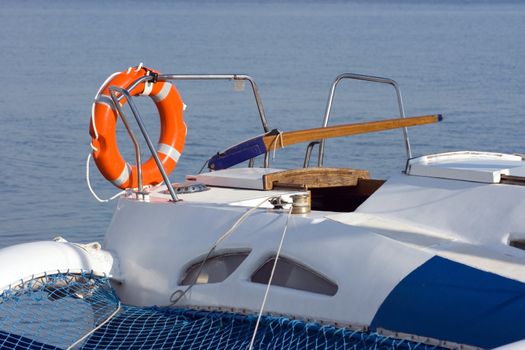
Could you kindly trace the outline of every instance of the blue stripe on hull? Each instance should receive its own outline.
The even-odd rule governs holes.
[[[379,327],[393,331],[403,332],[487,348],[491,348],[519,340],[525,338],[525,284],[491,273],[486,272],[436,256],[415,270],[398,284],[384,301],[372,321],[371,328],[375,330]]]

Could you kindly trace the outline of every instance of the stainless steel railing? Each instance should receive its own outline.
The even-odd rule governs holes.
[[[351,73],[343,73],[336,77],[331,86],[323,120],[323,127],[327,127],[331,111],[336,89],[340,81],[344,79],[349,79],[372,82],[391,85],[395,89],[397,100],[400,117],[404,118],[405,114],[401,92],[397,82],[391,79],[387,78]],[[407,128],[403,128],[403,132],[407,159],[412,157]],[[324,154],[324,147],[325,141],[323,138],[319,143],[318,167],[323,166]],[[313,145],[309,145],[306,152],[304,164],[308,166]]]
[[[145,140],[149,150],[159,170],[172,198],[175,202],[179,200],[163,167],[159,159],[155,148],[144,125],[143,121],[130,93],[135,87],[142,83],[157,80],[161,81],[214,80],[248,81],[252,89],[264,133],[270,131],[261,98],[256,84],[253,78],[247,75],[239,74],[160,74],[157,76],[144,76],[138,79],[134,82],[126,89],[114,86],[109,87],[111,97],[119,115],[121,117],[135,148],[138,177],[138,194],[144,195],[142,179],[141,166],[140,146],[132,130],[119,102],[123,98],[127,98],[133,115]],[[336,77],[331,86],[323,120],[323,127],[327,126],[329,121],[336,89],[340,81],[344,79],[348,79],[372,82],[391,85],[395,90],[400,117],[404,118],[405,114],[401,92],[397,82],[388,78],[350,73],[344,73]],[[324,147],[325,139],[309,143],[305,156],[304,167],[308,167],[310,160],[313,147],[319,144],[318,166],[322,168],[324,157]],[[410,143],[407,128],[403,128],[404,141],[407,157],[408,159],[412,157]],[[264,160],[264,167],[269,167],[269,154],[266,152]],[[249,166],[253,166],[253,159],[249,161]],[[118,97],[116,93],[121,94]]]
[[[146,129],[143,121],[130,93],[135,87],[144,82],[148,82],[156,80],[162,81],[179,80],[221,80],[248,81],[252,89],[263,129],[265,133],[270,131],[260,95],[256,84],[253,78],[247,75],[239,74],[161,74],[157,76],[146,75],[134,81],[127,89],[115,86],[109,86],[110,94],[118,114],[122,120],[134,146],[137,167],[138,185],[137,197],[146,196],[143,188],[142,173],[142,165],[139,142],[130,126],[128,121],[119,102],[122,98],[126,98],[128,102],[133,115],[155,162],[167,187],[173,202],[179,201],[171,182],[161,163],[156,150]],[[269,167],[269,154],[265,153],[264,167]],[[253,160],[250,160],[250,166],[253,166]]]

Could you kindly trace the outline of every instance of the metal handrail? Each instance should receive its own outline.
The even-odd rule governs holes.
[[[315,146],[316,145],[320,144],[320,141],[311,141],[307,146],[303,166],[303,168],[308,168],[309,166],[312,151]]]
[[[253,78],[247,75],[241,74],[160,74],[157,79],[162,81],[173,80],[235,80],[248,81],[252,88],[264,132],[270,132],[267,121],[263,106],[262,101],[259,94],[257,86]]]
[[[227,80],[248,81],[252,89],[262,125],[264,133],[266,133],[270,131],[267,120],[262,101],[255,80],[251,76],[242,74],[160,74],[157,79],[162,81],[173,80]],[[264,163],[264,167],[269,167],[269,153],[265,153]],[[253,161],[250,160],[249,166],[253,166]]]
[[[134,133],[130,132],[129,126],[123,113],[118,100],[124,97],[126,97],[132,112],[141,131],[152,156],[158,168],[171,196],[173,201],[175,202],[179,201],[169,178],[157,154],[157,151],[152,142],[146,129],[139,112],[132,98],[131,94],[127,90],[120,87],[112,86],[108,88],[112,93],[112,98],[115,105],[131,137]],[[136,155],[137,161],[137,172],[139,187],[139,193],[143,193],[142,182],[142,176],[140,158],[140,148],[136,142],[136,138],[132,137],[133,144],[136,144],[135,149],[138,155]],[[114,90],[122,94],[119,98],[114,95]]]
[[[397,82],[389,78],[378,77],[352,73],[345,73],[338,75],[332,84],[331,87],[324,116],[323,127],[327,127],[332,107],[332,105],[336,88],[339,82],[344,79],[349,79],[373,82],[392,85],[395,89],[400,117],[405,118],[405,114],[401,92]],[[407,157],[407,159],[412,158],[411,148],[409,140],[407,128],[403,128],[403,132]],[[324,148],[325,140],[321,139],[319,145],[318,166],[321,167],[324,159]]]
[[[253,78],[247,75],[237,74],[191,74],[187,75],[173,74],[161,74],[155,77],[148,75],[141,77],[135,81],[126,89],[116,86],[109,86],[110,95],[117,111],[117,114],[121,117],[134,146],[137,166],[138,186],[138,195],[144,195],[142,176],[140,146],[135,135],[132,130],[120,104],[121,99],[126,98],[128,102],[133,115],[145,140],[149,150],[161,174],[163,179],[174,202],[179,201],[171,182],[161,163],[156,150],[151,140],[138,110],[130,93],[135,87],[144,82],[152,81],[156,79],[161,81],[176,80],[238,80],[250,82],[255,99],[264,132],[268,132],[269,129],[261,98],[260,97],[257,86]],[[269,153],[265,154],[264,166],[269,168]],[[253,167],[253,159],[249,161]],[[119,97],[115,92],[121,93]]]
[[[113,103],[117,110],[117,115],[120,116],[127,131],[131,139],[134,146],[136,159],[137,168],[138,176],[138,188],[139,192],[143,192],[142,171],[141,167],[142,165],[140,147],[140,145],[133,131],[130,126],[126,117],[119,102],[119,97],[115,95],[115,91],[121,92],[121,88],[114,86],[109,87],[110,96],[113,102]]]

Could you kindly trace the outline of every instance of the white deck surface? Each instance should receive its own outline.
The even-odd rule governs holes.
[[[235,188],[243,188],[248,189],[263,190],[263,183],[262,179],[263,175],[281,171],[284,169],[262,168],[232,168],[195,175],[186,175],[186,181],[193,181],[203,183],[210,186],[215,186]]]

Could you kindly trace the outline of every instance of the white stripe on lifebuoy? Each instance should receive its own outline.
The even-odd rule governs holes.
[[[116,112],[116,109],[114,104],[112,98],[106,95],[99,95],[95,101],[95,103],[100,103],[106,105]]]
[[[110,181],[117,187],[123,184],[128,181],[130,174],[130,166],[127,162],[123,170],[117,179]]]
[[[163,86],[160,92],[155,95],[151,96],[154,101],[156,102],[160,102],[165,98],[167,97],[172,87],[172,84],[165,82],[164,82]]]
[[[153,88],[154,83],[152,82],[145,82],[145,84],[144,91],[140,95],[149,96]]]
[[[173,160],[177,163],[181,155],[181,153],[179,152],[174,148],[169,145],[162,143],[160,143],[158,147],[157,151],[164,154]]]

